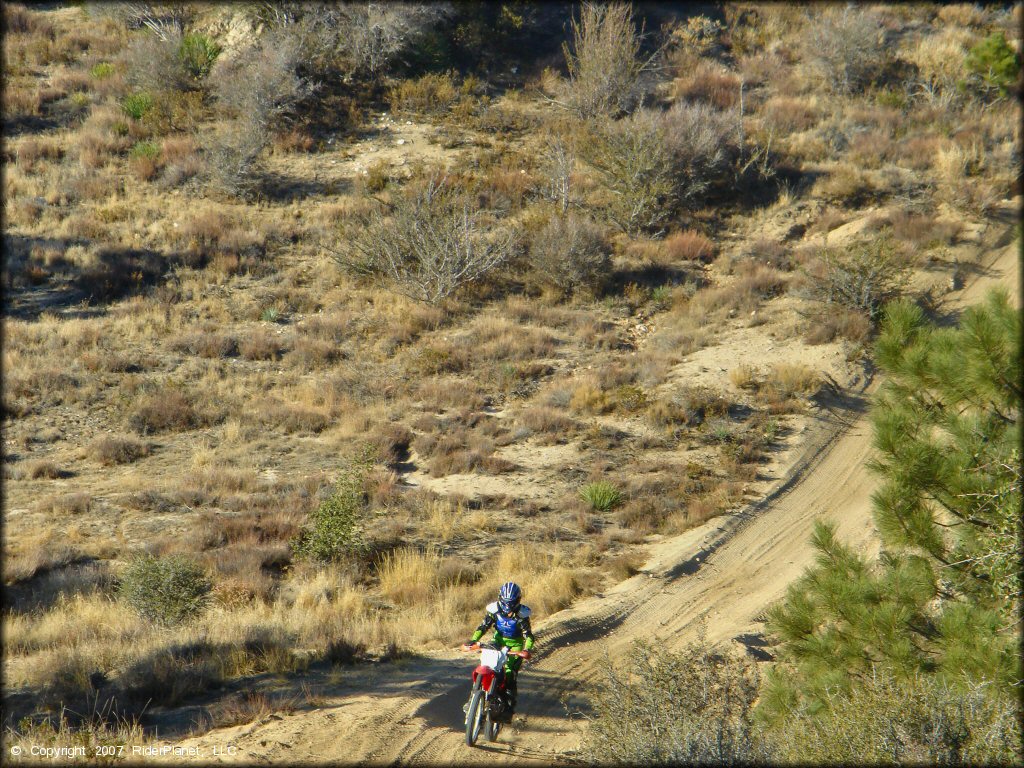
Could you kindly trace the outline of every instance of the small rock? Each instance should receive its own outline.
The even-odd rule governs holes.
[[[398,139],[396,143],[399,145],[404,145],[405,141],[404,139]]]
[[[411,120],[407,120],[406,123],[406,125],[412,125],[412,121]]]

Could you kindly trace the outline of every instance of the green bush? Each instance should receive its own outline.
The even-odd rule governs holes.
[[[580,491],[580,497],[589,504],[593,510],[602,511],[608,511],[619,505],[623,499],[619,490],[611,483],[604,481],[600,481],[584,486]]]
[[[156,159],[160,153],[160,148],[152,142],[145,141],[141,141],[134,144],[128,155],[133,158],[143,158]]]
[[[540,280],[565,291],[580,290],[599,291],[611,273],[611,255],[605,244],[602,229],[586,217],[570,214],[563,217],[554,215],[535,235],[530,245],[530,260]]]
[[[883,304],[898,297],[909,279],[911,264],[889,236],[869,241],[850,244],[844,247],[825,247],[819,255],[817,263],[804,273],[808,276],[807,291],[810,297],[829,305],[837,305],[845,309],[861,312],[873,319],[878,315]]]
[[[752,710],[758,691],[757,669],[751,661],[714,653],[701,641],[677,654],[638,643],[629,655],[626,668],[606,665],[596,684],[588,726],[580,754],[587,763],[606,765],[671,765],[756,763],[768,758],[767,749],[753,723]]]
[[[158,557],[144,553],[132,560],[122,575],[118,589],[119,597],[141,616],[164,625],[177,624],[200,615],[206,607],[211,584],[200,567],[183,556]]]
[[[90,70],[90,74],[94,79],[101,80],[109,78],[113,75],[115,70],[113,64],[106,62],[102,62],[93,66]]]
[[[154,98],[148,93],[143,91],[126,96],[122,102],[122,109],[127,116],[140,121],[154,105]]]
[[[1020,68],[1020,57],[1009,45],[1003,32],[997,32],[971,48],[965,61],[966,68],[974,75],[982,90],[997,93],[1004,98],[1017,79]]]
[[[215,61],[222,50],[221,46],[211,40],[207,36],[197,33],[189,33],[184,35],[179,46],[178,55],[180,61],[187,74],[194,80],[201,80],[207,76]]]
[[[800,707],[788,708],[788,714],[769,735],[776,761],[818,764],[873,764],[894,763],[927,764],[1020,764],[1022,759],[1019,714],[1012,698],[995,696],[989,688],[980,687],[970,691],[956,690],[931,677],[919,676],[900,682],[885,673],[876,672],[865,676],[862,684],[849,694],[832,696],[827,710],[815,717]]]
[[[310,524],[294,541],[293,548],[297,555],[319,562],[335,561],[359,552],[364,548],[361,519],[366,503],[363,482],[371,464],[368,451],[363,453],[341,475],[330,498],[324,500],[311,515]]]
[[[429,73],[415,80],[411,79],[401,81],[389,91],[388,99],[393,112],[426,115],[441,115],[447,113],[460,98],[460,92],[451,73],[439,74]]]
[[[1019,687],[1022,674],[1018,627],[1020,612],[1019,533],[1022,480],[1020,465],[1020,315],[1004,289],[989,294],[983,304],[965,309],[955,327],[936,327],[918,305],[904,299],[886,306],[874,355],[886,379],[872,401],[873,456],[868,466],[880,479],[870,500],[883,553],[874,558],[839,540],[833,526],[816,522],[812,539],[816,562],[788,587],[784,599],[767,610],[767,632],[780,640],[777,660],[767,678],[758,712],[788,733],[793,716],[825,719],[826,725],[808,724],[808,728],[839,729],[827,745],[810,733],[795,743],[828,746],[829,752],[800,754],[814,763],[841,759],[856,752],[858,760],[981,762],[1006,759],[1008,743],[1020,748]]]

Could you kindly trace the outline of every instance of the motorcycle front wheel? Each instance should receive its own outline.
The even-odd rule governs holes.
[[[480,688],[474,688],[472,692],[467,711],[466,724],[466,744],[469,746],[474,746],[479,736],[485,717],[486,702],[485,697],[485,692]]]
[[[490,707],[488,707],[484,731],[488,741],[492,742],[496,741],[498,734],[501,729],[501,723],[495,719],[495,714]]]

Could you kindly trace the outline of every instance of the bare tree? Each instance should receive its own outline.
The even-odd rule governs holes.
[[[100,14],[111,16],[131,29],[147,28],[161,40],[166,41],[172,37],[181,38],[188,24],[196,14],[193,4],[185,2],[165,2],[163,3],[90,3],[90,9]]]
[[[381,281],[388,287],[415,300],[436,305],[465,285],[480,279],[513,256],[518,249],[518,234],[512,229],[486,226],[484,212],[474,205],[469,195],[454,189],[445,177],[434,176],[420,189],[401,196],[383,210],[375,210],[354,227],[343,229],[338,247],[325,245],[339,263],[352,271]]]
[[[577,204],[572,188],[572,174],[574,170],[576,161],[575,154],[566,142],[560,137],[554,136],[545,143],[543,169],[546,177],[545,184],[540,188],[539,193],[543,198],[556,204],[562,217],[566,215],[571,205]]]
[[[807,291],[809,297],[829,305],[837,305],[862,312],[872,318],[876,317],[884,303],[899,296],[906,285],[912,266],[888,238],[878,238],[872,241],[851,244],[843,248],[826,247],[821,252],[816,263],[804,272],[808,276]]]
[[[426,30],[451,11],[448,3],[369,2],[293,3],[257,3],[252,11],[259,20],[280,28],[286,27],[303,41],[304,60],[312,69],[322,71],[335,66],[348,76],[361,76],[373,80],[379,78],[399,55],[410,48]]]
[[[619,3],[604,4],[583,3],[579,19],[572,19],[572,45],[564,44],[563,49],[568,68],[570,81],[565,104],[583,119],[605,114],[613,116],[629,111],[639,102],[641,94],[641,75],[650,69],[654,56],[642,61],[640,54],[642,34],[635,27],[630,5]]]
[[[554,216],[536,233],[530,246],[530,261],[542,281],[565,291],[583,289],[597,292],[605,282],[611,273],[611,258],[609,250],[605,243],[602,229],[590,220],[574,213],[563,216]]]
[[[876,13],[865,8],[855,8],[850,3],[841,9],[830,8],[820,15],[809,20],[810,32],[805,39],[804,55],[820,73],[827,84],[834,92],[849,93],[856,90],[865,84],[883,61],[885,50],[883,45],[881,23]]]
[[[678,103],[668,111],[640,110],[617,122],[596,124],[592,139],[583,145],[584,159],[597,170],[611,198],[605,208],[607,217],[621,230],[631,235],[646,231],[659,232],[677,205],[687,202],[702,194],[726,167],[737,146],[735,119],[706,105]]]
[[[346,23],[342,49],[353,73],[364,72],[371,80],[379,77],[391,62],[447,11],[446,7],[436,3],[370,3],[344,6]]]
[[[259,157],[275,131],[288,121],[295,106],[315,89],[316,85],[297,75],[301,41],[290,35],[275,30],[255,46],[215,69],[211,76],[218,103],[233,119],[208,141],[207,147],[211,173],[216,183],[231,194],[241,194],[251,190]]]

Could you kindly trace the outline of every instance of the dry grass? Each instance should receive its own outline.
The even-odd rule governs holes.
[[[729,370],[729,378],[733,385],[740,389],[756,389],[758,385],[758,378],[759,374],[758,370],[755,366],[741,362],[741,364]]]
[[[686,230],[674,233],[666,237],[662,246],[666,257],[671,262],[675,262],[687,260],[711,261],[715,254],[714,242],[694,230]]]
[[[422,605],[428,603],[439,584],[440,555],[435,551],[420,552],[410,548],[404,548],[387,554],[381,561],[377,570],[380,581],[381,594],[395,604],[402,606]]]
[[[864,314],[855,310],[839,309],[814,319],[804,337],[806,343],[812,345],[827,343],[837,338],[844,338],[856,344],[862,344],[867,341],[872,330],[872,324],[869,318]]]
[[[796,363],[777,363],[769,371],[766,378],[765,386],[785,398],[789,398],[795,395],[806,395],[815,393],[821,385],[821,375],[807,365]]]
[[[691,73],[672,82],[672,98],[706,102],[720,109],[730,109],[739,102],[740,78],[733,73],[712,65],[702,60]]]
[[[900,188],[892,174],[963,207],[984,206],[988,195],[1005,188],[1018,139],[1011,104],[969,111],[970,94],[945,100],[943,86],[962,64],[935,55],[970,42],[930,22],[905,38],[935,94],[919,93],[900,111],[896,84],[855,97],[823,100],[786,39],[778,47],[736,30],[734,60],[747,82],[744,126],[751,141],[772,138],[773,160],[819,185],[798,184],[763,212],[765,228],[744,225],[751,208],[721,187],[705,210],[686,209],[666,239],[601,243],[614,253],[604,298],[534,288],[518,261],[500,275],[433,308],[392,294],[335,269],[318,248],[378,205],[347,185],[349,149],[309,152],[314,132],[298,125],[281,132],[264,159],[271,184],[253,204],[208,194],[198,138],[224,120],[215,102],[163,99],[155,117],[133,121],[120,109],[129,73],[91,74],[96,63],[117,62],[128,33],[93,17],[38,11],[8,4],[5,46],[5,210],[12,249],[3,274],[19,313],[5,319],[3,397],[14,459],[4,469],[10,508],[27,512],[5,518],[4,572],[22,597],[3,625],[12,686],[29,685],[43,707],[116,691],[127,701],[185,702],[240,676],[299,670],[316,659],[339,663],[393,656],[397,647],[439,648],[464,638],[502,580],[519,579],[538,618],[566,606],[597,578],[628,578],[641,562],[634,547],[644,534],[682,531],[738,503],[740,481],[755,476],[759,444],[739,428],[725,443],[700,440],[730,408],[720,392],[680,388],[672,367],[754,313],[791,340],[805,329],[778,325],[776,307],[803,309],[800,295],[759,310],[788,289],[806,255],[783,229],[821,213],[822,195],[834,201],[810,231],[826,231],[861,214],[851,209]],[[460,120],[458,149],[430,146],[498,214],[528,232],[551,213],[535,196],[541,131],[496,130],[509,121],[451,78],[434,76],[395,88],[396,105]],[[212,607],[192,625],[158,631],[109,596],[119,562],[142,546],[161,553],[190,551],[214,581]],[[584,479],[550,470],[564,508],[491,496],[470,501],[404,488],[401,466],[410,447],[431,474],[509,472],[534,480],[543,469],[512,466],[500,453],[568,441],[595,475]],[[371,556],[324,568],[296,560],[288,546],[331,485],[340,461],[368,442],[378,461],[364,482]],[[798,409],[817,385],[815,372],[798,368],[756,373],[756,360],[729,373],[733,386],[758,389],[754,408],[778,414]],[[705,60],[675,82],[675,97],[735,109],[737,75]],[[894,237],[922,249],[956,243],[956,230],[928,214],[893,215]],[[806,330],[806,341],[868,341],[871,323],[854,313],[832,313]],[[696,440],[720,476],[690,466],[657,473],[642,469],[644,451],[683,451]],[[626,502],[607,513],[584,510],[571,488],[601,477],[623,489]],[[213,720],[239,722],[292,704],[256,695],[226,702]],[[388,151],[377,182],[385,199],[404,183],[397,143],[370,138]],[[56,305],[52,314],[34,315],[34,298],[61,297],[68,288],[82,289],[93,306]],[[591,170],[579,166],[570,181],[583,204],[599,193]],[[76,576],[84,555],[99,555],[110,576]],[[548,122],[527,92],[514,97],[531,121]]]

